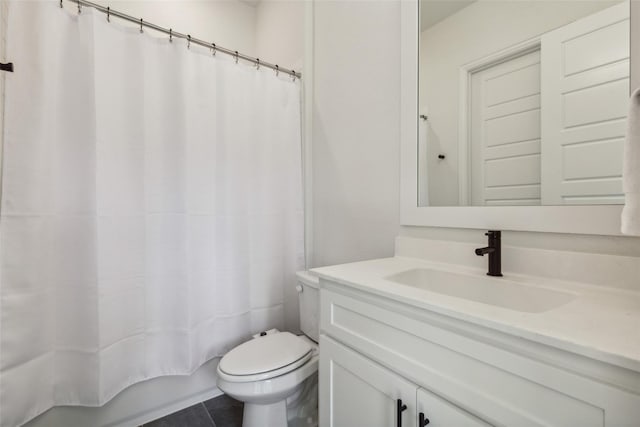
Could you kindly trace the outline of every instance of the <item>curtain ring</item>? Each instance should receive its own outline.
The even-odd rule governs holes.
[[[276,64],[275,67],[276,76],[280,75],[279,74],[279,65]]]
[[[80,2],[78,1],[77,5],[78,13],[79,14],[83,13],[82,12],[82,7]]]
[[[60,8],[63,8],[63,0],[60,0]]]
[[[170,27],[169,34],[169,42],[172,43],[172,30]]]
[[[140,18],[140,33],[143,33],[143,20],[144,19]]]
[[[239,58],[239,56],[238,51],[235,51],[235,62],[237,65]]]
[[[189,50],[190,48],[191,40],[191,36],[189,35],[187,35],[188,42],[187,47]]]
[[[292,70],[292,80],[295,81],[297,76],[296,77],[296,73],[295,70]]]
[[[256,58],[256,70],[259,70],[260,68],[260,59],[258,58]]]
[[[107,22],[110,22],[110,8],[108,5],[107,10]]]
[[[216,44],[214,43],[212,43],[212,55],[215,56],[216,54]]]

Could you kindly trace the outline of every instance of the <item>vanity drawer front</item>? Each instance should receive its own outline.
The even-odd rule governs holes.
[[[451,330],[446,323],[438,323],[436,314],[429,320],[418,319],[412,315],[389,309],[385,304],[377,304],[379,298],[363,293],[337,292],[324,288],[321,292],[321,327],[324,332],[423,387],[434,392],[474,415],[495,425],[518,426],[572,426],[635,425],[640,417],[638,396],[567,371],[477,340],[464,332]]]

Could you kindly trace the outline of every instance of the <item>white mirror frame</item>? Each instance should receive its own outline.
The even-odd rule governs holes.
[[[418,170],[417,165],[418,151],[418,55],[419,23],[418,0],[401,0],[401,132],[400,209],[402,225],[528,231],[607,235],[620,235],[620,217],[622,205],[566,206],[522,206],[488,207],[473,206],[467,207],[419,207],[417,202],[418,198]],[[631,88],[640,87],[640,43],[633,41],[639,39],[640,13],[640,0],[631,0],[632,41]]]

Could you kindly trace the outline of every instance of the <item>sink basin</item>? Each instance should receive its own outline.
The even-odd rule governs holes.
[[[526,285],[507,279],[450,272],[431,269],[422,268],[413,269],[386,277],[387,280],[428,291],[522,312],[539,313],[553,309],[566,304],[575,299],[576,295],[559,291]]]

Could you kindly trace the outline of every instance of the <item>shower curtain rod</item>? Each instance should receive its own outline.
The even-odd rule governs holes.
[[[210,43],[193,37],[189,34],[185,34],[161,27],[155,24],[131,16],[104,6],[99,5],[86,0],[67,0],[78,5],[78,11],[81,12],[81,7],[84,6],[90,7],[107,14],[107,20],[112,16],[140,25],[142,32],[142,27],[146,27],[160,32],[170,36],[170,41],[172,37],[184,39],[190,44],[195,44],[213,50],[214,53],[219,52],[235,57],[236,62],[240,59],[254,64],[258,67],[265,67],[291,76],[295,78],[302,78],[301,73],[294,70],[283,68],[276,64],[261,61],[259,58],[255,58],[224,47],[218,46],[214,43]],[[62,0],[60,0],[60,7],[63,7]]]

